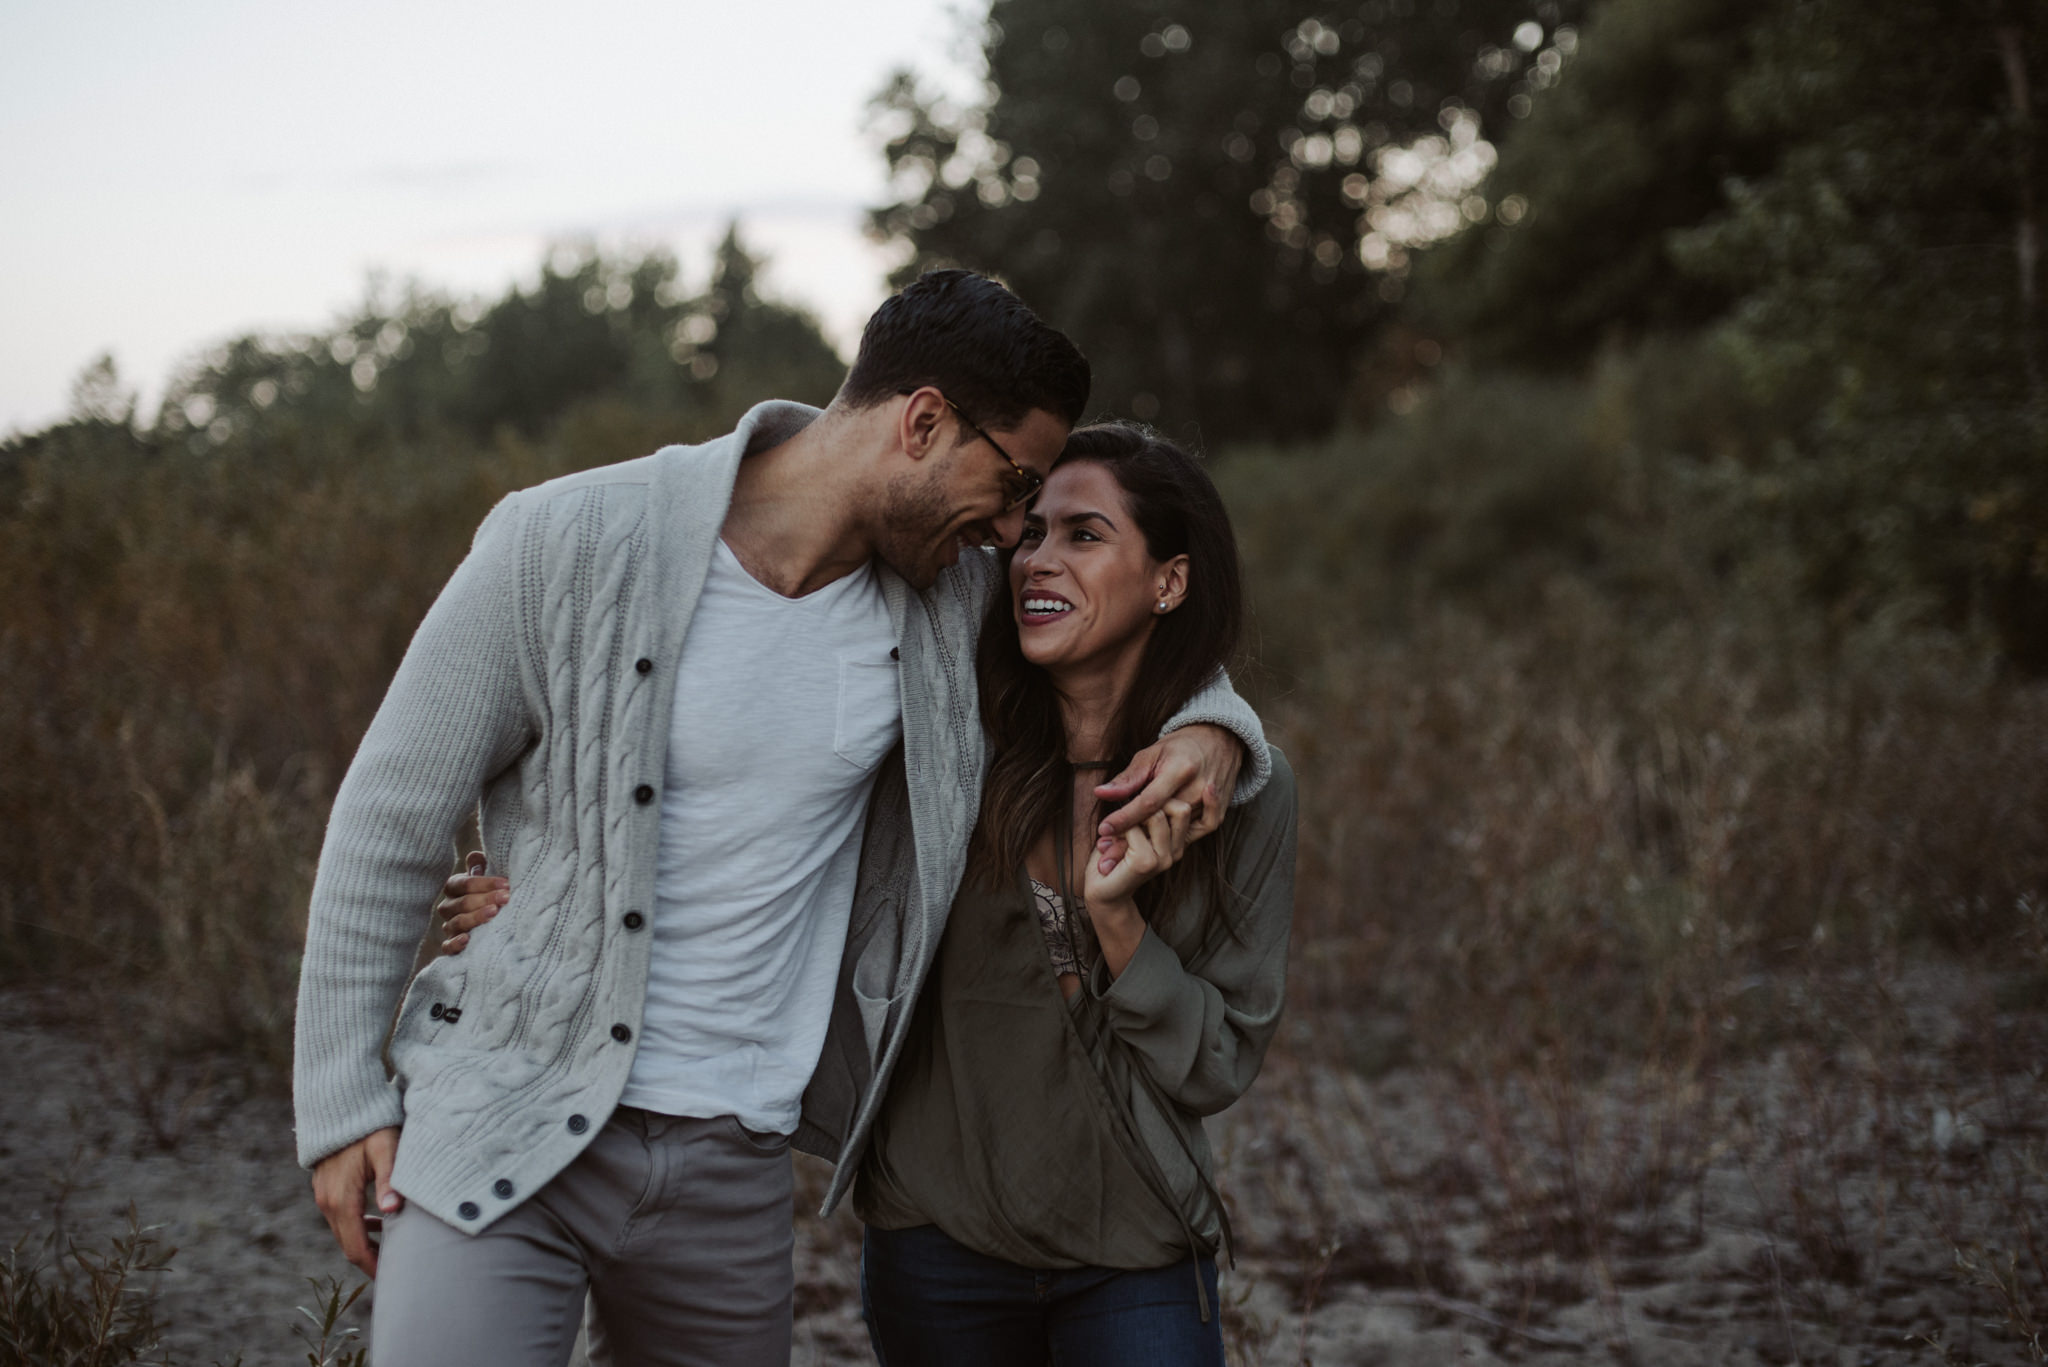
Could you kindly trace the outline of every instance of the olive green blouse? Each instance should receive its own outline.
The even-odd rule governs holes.
[[[1200,1120],[1234,1102],[1255,1078],[1282,1009],[1293,890],[1296,801],[1292,771],[1276,748],[1271,782],[1213,837],[1224,841],[1232,924],[1197,939],[1198,906],[1180,906],[1148,928],[1129,964],[1114,980],[1097,957],[1070,1002],[1061,993],[1024,877],[996,890],[965,883],[956,899],[860,1173],[853,1201],[861,1220],[886,1230],[931,1224],[978,1252],[1030,1267],[1160,1267],[1188,1256],[1192,1243],[1212,1252],[1227,1236],[1227,1222],[1212,1183],[1213,1160]]]

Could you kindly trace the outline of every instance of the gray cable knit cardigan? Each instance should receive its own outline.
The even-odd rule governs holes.
[[[294,1091],[299,1159],[306,1166],[383,1126],[404,1125],[393,1182],[410,1201],[467,1233],[483,1229],[567,1166],[614,1108],[628,1074],[643,1007],[665,749],[679,654],[744,454],[788,440],[817,410],[778,401],[754,407],[729,436],[566,477],[505,498],[478,529],[472,549],[423,621],[336,797],[313,891],[297,1014]],[[904,739],[876,779],[835,1011],[795,1143],[830,1159],[857,1159],[962,874],[986,759],[973,670],[975,632],[998,576],[994,556],[970,553],[922,594],[885,569],[881,580],[899,640]],[[405,989],[460,823],[475,809],[495,868],[512,880],[513,899],[461,956],[437,958]],[[1221,679],[1169,725],[1217,722],[1244,736],[1253,758],[1235,799],[1255,794],[1269,768],[1258,720]],[[828,1212],[844,1193],[856,1163],[844,1160],[823,1204]]]

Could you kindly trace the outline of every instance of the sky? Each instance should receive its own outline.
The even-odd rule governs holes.
[[[106,351],[149,415],[178,361],[230,335],[319,328],[362,300],[373,276],[489,296],[534,275],[551,240],[592,240],[614,249],[665,246],[677,253],[692,288],[706,279],[711,244],[735,214],[750,245],[768,256],[767,291],[811,308],[844,352],[883,293],[889,257],[861,235],[862,210],[886,192],[881,152],[861,130],[864,106],[894,68],[908,65],[959,90],[973,67],[958,6],[946,0],[788,0],[780,4],[583,0],[574,7],[523,0],[357,0],[338,6],[295,0],[0,0],[0,432],[35,429],[65,414],[72,378]]]

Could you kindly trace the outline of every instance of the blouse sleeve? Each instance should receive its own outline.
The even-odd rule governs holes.
[[[1237,811],[1241,824],[1225,863],[1233,890],[1234,930],[1219,930],[1208,939],[1212,949],[1189,968],[1178,951],[1149,926],[1123,972],[1112,980],[1099,958],[1087,982],[1110,1027],[1128,1045],[1162,1091],[1195,1115],[1215,1114],[1237,1100],[1256,1077],[1284,1006],[1296,852],[1296,795],[1293,775],[1279,749],[1273,748],[1270,780],[1254,800]]]

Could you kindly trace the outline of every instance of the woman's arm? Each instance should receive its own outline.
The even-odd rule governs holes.
[[[1255,1079],[1284,1004],[1296,847],[1296,797],[1293,776],[1281,753],[1274,749],[1272,780],[1258,798],[1237,813],[1242,826],[1231,833],[1225,872],[1233,888],[1233,930],[1215,929],[1200,948],[1187,944],[1193,966],[1155,930],[1143,926],[1120,969],[1112,972],[1109,932],[1097,921],[1105,952],[1086,983],[1103,1008],[1107,1023],[1128,1045],[1162,1091],[1195,1114],[1213,1114],[1234,1102]]]

